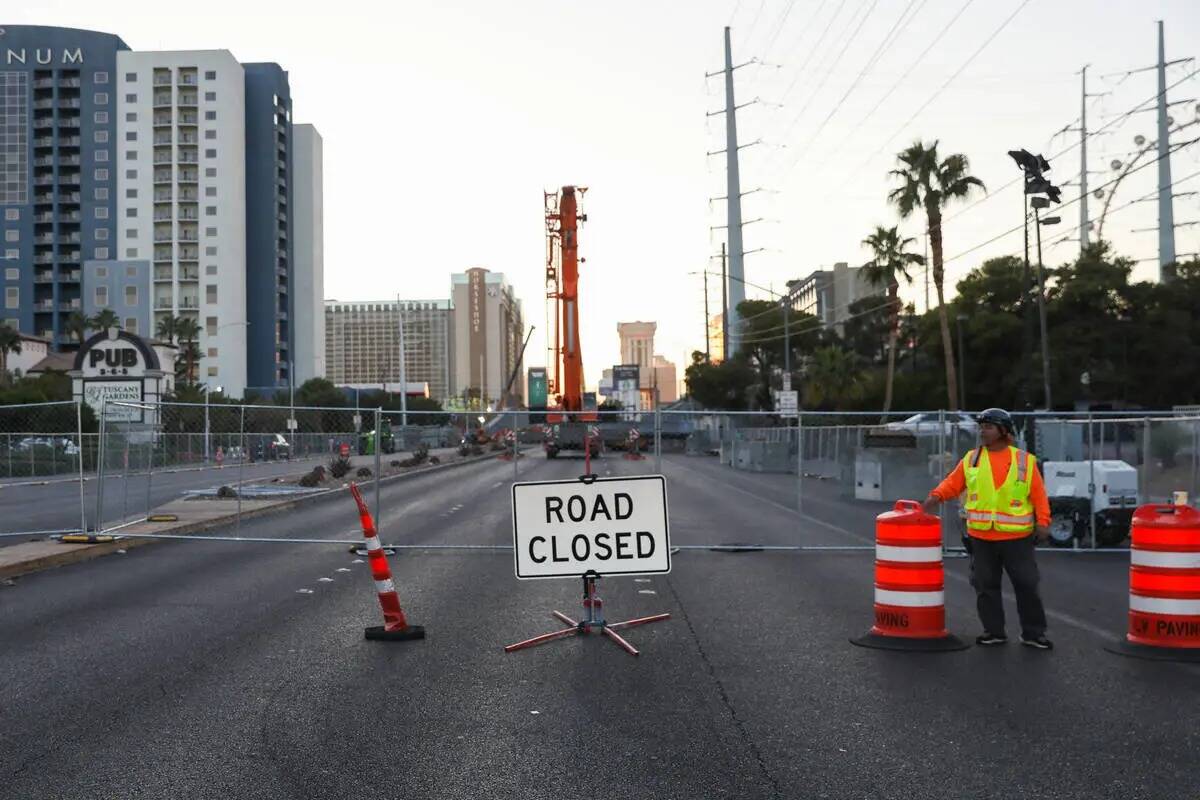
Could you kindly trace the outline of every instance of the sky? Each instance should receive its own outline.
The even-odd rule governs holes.
[[[739,132],[741,164],[744,199],[745,242],[747,281],[770,290],[838,261],[860,264],[869,257],[860,242],[879,223],[920,238],[921,220],[900,221],[885,200],[896,153],[916,139],[939,140],[942,152],[964,153],[990,191],[983,201],[946,212],[947,288],[986,258],[1021,251],[1021,197],[1007,150],[1021,147],[1053,157],[1050,176],[1058,185],[1075,182],[1081,170],[1077,131],[1080,115],[1080,68],[1089,67],[1088,127],[1105,130],[1087,141],[1091,187],[1113,180],[1112,161],[1130,159],[1136,134],[1155,139],[1154,112],[1127,114],[1156,94],[1154,71],[1124,74],[1157,61],[1156,19],[1165,21],[1167,60],[1200,55],[1200,3],[1191,0],[690,0],[581,2],[457,0],[299,4],[209,1],[197,7],[146,0],[17,0],[6,5],[6,23],[80,27],[119,34],[133,49],[229,49],[241,62],[275,61],[289,71],[295,121],[313,123],[324,138],[325,297],[346,300],[447,298],[450,274],[478,266],[506,273],[535,329],[525,365],[546,363],[543,193],[568,184],[587,187],[581,246],[581,338],[588,385],[619,359],[617,322],[657,321],[656,350],[682,368],[704,341],[703,269],[717,270],[726,209],[724,159],[724,117],[705,114],[723,108],[723,79],[704,76],[723,67],[723,27],[731,26],[735,69],[737,102]],[[1156,190],[1154,166],[1127,177],[1114,196],[1104,232],[1121,253],[1138,260],[1136,279],[1156,278],[1157,235],[1155,203],[1135,202]],[[1181,123],[1197,118],[1200,78],[1195,61],[1168,68],[1174,117]],[[1045,262],[1059,264],[1075,255],[1079,220],[1078,203],[1062,211],[1063,224],[1047,230]],[[1175,192],[1200,191],[1199,144],[1172,156]],[[1176,223],[1200,220],[1199,194],[1176,200]],[[1200,251],[1200,224],[1177,231],[1178,253]],[[711,314],[720,309],[719,281],[709,281]],[[901,293],[924,308],[923,283]],[[1177,144],[1200,135],[1198,124],[1171,138]],[[1102,200],[1091,199],[1089,218],[1098,221]],[[1066,185],[1064,200],[1077,198],[1079,187]]]

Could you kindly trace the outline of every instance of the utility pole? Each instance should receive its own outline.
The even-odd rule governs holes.
[[[1027,193],[1023,197],[1023,210],[1024,252],[1023,273],[1021,285],[1024,322],[1024,330],[1022,356],[1025,366],[1021,394],[1023,410],[1031,407],[1032,399],[1031,384],[1032,380],[1033,324],[1032,307],[1030,301],[1032,285],[1028,229],[1029,206]]]
[[[1043,262],[1040,230],[1043,224],[1054,224],[1059,221],[1057,217],[1048,217],[1044,219],[1040,217],[1040,208],[1049,207],[1049,201],[1044,198],[1034,197],[1032,203],[1034,209],[1037,255],[1038,303],[1041,342],[1041,352],[1043,371],[1043,387],[1045,408],[1049,410],[1053,409],[1050,381],[1050,362]]]
[[[705,336],[704,340],[705,344],[705,358],[706,362],[711,362],[709,327],[710,324],[708,296],[708,284],[707,280],[708,272],[708,267],[706,263],[703,271],[704,289],[704,318]]]
[[[728,293],[727,262],[726,245],[722,244],[721,256],[722,294],[722,360],[728,360],[730,356],[729,349],[729,316]]]
[[[737,310],[738,305],[745,299],[743,249],[739,154],[736,123],[736,110],[734,94],[734,68],[732,57],[730,28],[726,26],[724,30],[724,61],[727,186],[727,236],[729,252],[728,276],[734,283],[728,287],[729,301],[727,331],[732,328],[733,336],[726,335],[726,339],[732,339],[732,353],[727,349],[723,357],[730,358],[740,347],[740,321]]]
[[[1158,203],[1158,211],[1160,282],[1168,282],[1174,278],[1175,249],[1171,168],[1170,164],[1168,108],[1166,93],[1166,66],[1163,22],[1158,20],[1157,107]]]
[[[1086,106],[1087,102],[1086,73],[1089,65],[1084,65],[1081,71],[1081,97],[1080,152],[1081,156],[1080,177],[1080,222],[1079,229],[1080,251],[1081,255],[1089,244],[1088,181],[1087,138],[1087,127]],[[1040,269],[1040,250],[1039,252],[1039,271]]]

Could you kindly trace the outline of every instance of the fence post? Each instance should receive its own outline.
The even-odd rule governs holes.
[[[518,443],[519,435],[518,430],[514,428],[513,433],[512,451],[513,469],[513,474],[514,484],[518,479],[518,463],[519,451]]]
[[[147,487],[146,517],[149,517],[152,509],[152,485],[153,477],[154,455],[158,439],[156,433],[164,428],[164,410],[161,403],[157,406],[155,417],[156,423],[150,426],[148,442]]]
[[[245,429],[245,405],[239,406],[239,431],[240,449],[237,496],[236,530],[239,536],[242,511],[242,499],[244,468],[248,455],[248,451],[246,446]]]
[[[797,474],[796,493],[797,509],[798,513],[803,513],[803,494],[802,490],[803,482],[803,459],[804,453],[803,420],[802,411],[797,410]]]
[[[14,477],[12,461],[12,433],[6,434],[8,459],[8,470],[7,477],[11,478]]]
[[[658,401],[657,391],[656,394],[656,400],[654,421],[655,429],[655,437],[654,441],[655,453],[655,472],[661,474],[662,470],[661,461],[661,410]]]
[[[103,531],[103,518],[102,514],[103,504],[104,469],[104,444],[106,428],[106,401],[102,395],[100,406],[100,415],[97,452],[98,452],[97,473],[96,510],[94,529],[97,534]]]
[[[376,524],[382,525],[380,491],[381,469],[381,431],[382,407],[377,407],[375,414],[375,429],[374,444],[375,466],[374,507]],[[403,432],[401,444],[403,445]],[[404,427],[402,423],[402,432]]]
[[[87,534],[85,499],[84,468],[83,464],[84,454],[84,443],[82,431],[82,400],[75,400],[76,411],[78,458],[80,518],[80,534]]]
[[[122,525],[128,518],[128,499],[130,478],[129,477],[129,432],[126,428],[124,439],[122,472],[123,490],[122,515],[120,522]]]
[[[1142,495],[1141,503],[1146,503],[1150,502],[1149,484],[1151,451],[1150,440],[1150,421],[1148,417],[1143,418],[1143,432],[1141,473],[1139,478],[1141,487]]]
[[[1097,545],[1096,540],[1095,519],[1096,515],[1095,504],[1096,495],[1095,478],[1095,469],[1094,464],[1095,460],[1093,434],[1093,417],[1090,411],[1087,418],[1088,434],[1089,490],[1089,528],[1091,540],[1091,548],[1096,549]]]

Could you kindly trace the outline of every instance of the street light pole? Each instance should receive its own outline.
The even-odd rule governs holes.
[[[1061,218],[1055,217],[1040,218],[1040,208],[1048,205],[1048,201],[1038,202],[1041,198],[1035,198],[1033,202],[1036,226],[1038,299],[1043,375],[1043,384],[1045,403],[1046,410],[1053,408],[1050,378],[1050,361],[1043,264],[1042,259],[1042,251],[1040,230],[1042,225],[1056,224]]]

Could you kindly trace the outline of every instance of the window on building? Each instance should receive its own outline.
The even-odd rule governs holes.
[[[206,285],[206,303],[213,305],[217,304],[218,300],[218,289],[217,285]]]
[[[218,348],[214,347],[210,347],[207,351],[208,358],[218,358]]]
[[[138,211],[137,207],[128,207],[126,210],[126,218],[134,218],[138,216]]]
[[[5,211],[5,217],[6,221],[16,221],[20,219],[20,209],[16,208],[7,208]]]
[[[109,247],[97,247],[94,251],[94,258],[98,260],[107,260],[109,257]]]
[[[216,110],[209,110],[205,112],[205,120],[209,121],[216,120]]]
[[[136,150],[129,150],[125,152],[125,157],[127,161],[137,160],[137,156],[138,154]]]
[[[93,76],[93,80],[95,84],[108,84],[109,80],[109,73],[106,71],[96,71]]]
[[[206,275],[217,275],[217,266],[212,264],[206,266]]]
[[[127,122],[137,122],[137,112],[126,112],[125,118]]]
[[[94,113],[94,122],[97,124],[107,124],[109,121],[109,116],[108,112],[104,111],[98,111]]]
[[[137,305],[138,301],[138,288],[134,285],[124,287],[124,299],[127,306]]]
[[[218,326],[218,318],[214,316],[215,317],[207,317],[205,322],[206,332],[207,336],[214,336],[217,334]]]
[[[217,212],[216,206],[205,206],[205,212],[207,216],[215,216]]]
[[[99,308],[108,307],[108,286],[98,286],[94,288],[94,305]]]
[[[218,366],[208,366],[207,369],[207,375],[210,377],[214,377],[218,376]]]
[[[215,197],[217,194],[217,187],[213,186],[205,186],[205,192],[206,196],[211,197]]]
[[[108,272],[107,267],[96,267],[95,273],[97,278],[102,279],[107,278]]]
[[[137,72],[127,72],[125,75],[125,81],[128,83],[137,81]]]
[[[214,158],[218,155],[216,149],[209,148],[205,150],[205,158]]]
[[[6,259],[14,259],[18,258],[20,253],[19,249],[6,249],[5,254]]]
[[[217,246],[206,246],[205,251],[206,256],[217,256]]]
[[[129,104],[136,103],[137,101],[137,94],[129,93],[125,95],[125,102]]]
[[[215,227],[209,227],[205,229],[205,235],[211,237],[217,236],[218,229]]]
[[[214,167],[205,167],[205,177],[214,178],[217,174],[217,169]]]
[[[20,305],[20,296],[19,287],[6,287],[5,292],[5,309],[17,309]]]
[[[134,228],[129,228],[131,229],[126,229],[126,237],[130,239],[138,238],[138,229]]]
[[[215,129],[210,129],[205,131],[205,139],[209,140],[213,140],[217,138],[217,133]]]
[[[109,170],[106,168],[100,168],[95,170],[94,177],[96,181],[107,181],[109,178]]]
[[[131,266],[127,266],[125,269],[125,273],[126,277],[137,277],[137,267]]]
[[[125,137],[125,141],[131,142],[137,141],[137,135],[136,131],[126,131]]]
[[[135,188],[128,188],[126,191],[126,198],[136,198],[138,195],[138,190]]]
[[[14,268],[10,267],[5,270],[6,275],[6,279],[10,281],[15,281],[19,280],[19,268]]]
[[[94,105],[107,105],[109,101],[109,97],[108,93],[103,92],[99,92],[94,94]]]
[[[216,80],[216,72],[211,70],[206,71],[204,76],[205,80]]]
[[[95,239],[98,241],[107,241],[109,238],[109,229],[101,227],[103,228],[97,228],[95,232]]]
[[[109,152],[106,150],[96,150],[94,153],[94,162],[101,163],[109,161]]]
[[[107,187],[96,187],[94,190],[94,199],[100,201],[107,201],[109,198],[109,191]]]
[[[138,174],[136,169],[127,169],[125,174],[127,179],[137,179]]]
[[[204,93],[204,98],[206,102],[216,102],[216,92],[210,91]]]
[[[15,229],[5,230],[5,242],[19,242],[19,230]]]
[[[138,258],[138,252],[137,248],[127,248],[125,252],[126,252],[126,258]]]
[[[137,335],[138,332],[137,317],[127,317],[124,322],[124,330],[132,334]]]
[[[94,132],[94,141],[97,143],[107,143],[109,140],[109,132],[105,130],[98,130]]]

